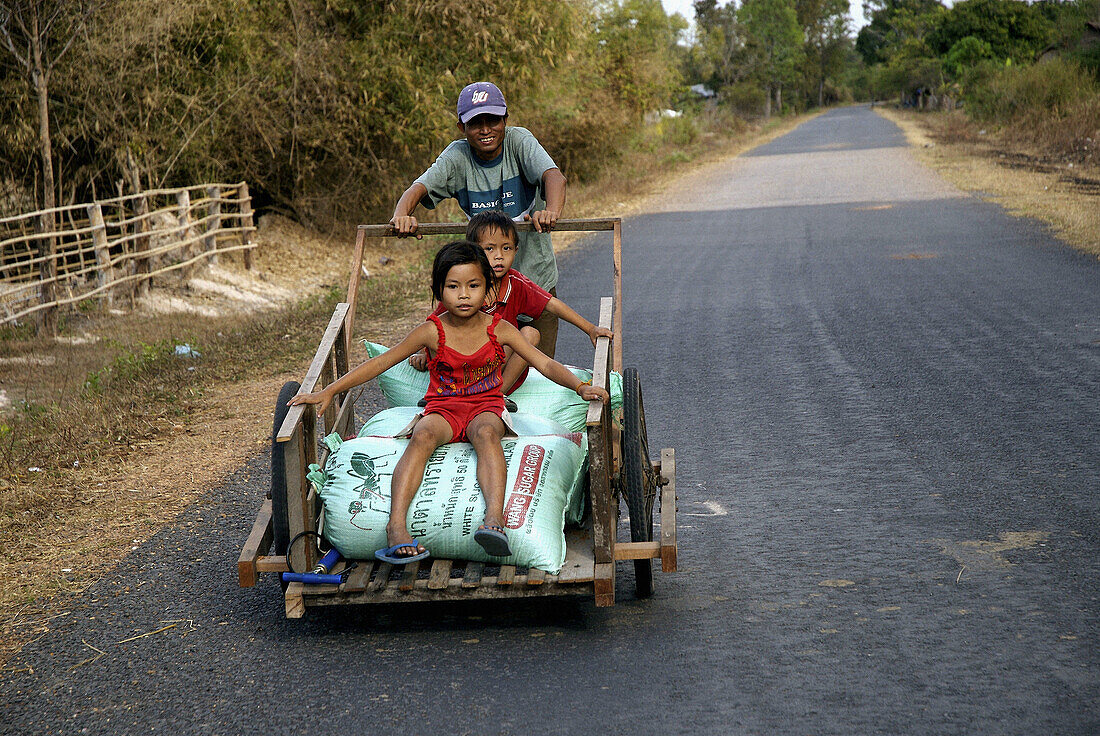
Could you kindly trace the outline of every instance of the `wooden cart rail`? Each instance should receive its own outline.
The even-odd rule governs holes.
[[[611,231],[621,224],[621,218],[582,218],[580,219],[559,219],[553,227],[553,231]],[[465,223],[449,223],[423,222],[418,224],[417,235],[464,235],[467,227]],[[396,237],[397,234],[392,225],[386,224],[378,225],[359,225],[357,229],[367,237]],[[523,232],[529,232],[534,230],[533,223],[527,222],[515,222],[516,230]]]

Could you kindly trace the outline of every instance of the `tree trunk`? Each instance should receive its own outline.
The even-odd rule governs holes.
[[[36,6],[33,11],[31,41],[33,58],[31,71],[32,81],[37,96],[40,140],[39,144],[43,182],[43,209],[51,209],[56,206],[56,191],[52,159],[52,145],[49,127],[48,80],[43,61],[41,39],[39,32],[39,20]]]
[[[776,88],[776,110],[777,114],[782,114],[782,87],[779,83]]]
[[[49,126],[48,77],[43,61],[38,9],[36,5],[32,7],[30,43],[32,56],[30,73],[38,102],[39,144],[42,172],[42,206],[47,212],[41,217],[39,226],[46,235],[38,241],[38,255],[45,258],[39,266],[41,282],[40,297],[42,303],[49,303],[53,301],[55,291],[54,284],[56,277],[56,239],[49,234],[54,231],[55,213],[51,211],[56,205],[56,192],[52,159],[52,145]],[[37,326],[39,334],[55,335],[57,331],[57,318],[56,307],[50,307],[38,313]]]
[[[825,79],[822,77],[819,82],[818,101],[818,106],[821,107],[823,106],[823,93],[824,83]]]
[[[771,115],[772,91],[771,84],[765,86],[765,94],[764,115],[765,119],[769,119]]]

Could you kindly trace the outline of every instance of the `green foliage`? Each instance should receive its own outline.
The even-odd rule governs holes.
[[[975,67],[981,62],[994,59],[995,55],[991,44],[975,36],[966,36],[955,43],[945,56],[944,65],[947,71],[954,77],[959,77],[966,71]]]
[[[964,38],[971,37],[982,40],[990,46],[994,58],[1002,60],[1011,59],[1016,63],[1029,62],[1052,40],[1054,27],[1037,6],[1015,0],[963,0],[954,5],[928,37],[929,46],[936,54],[945,54]]]

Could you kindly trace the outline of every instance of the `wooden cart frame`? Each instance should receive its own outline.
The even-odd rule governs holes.
[[[597,607],[615,604],[615,561],[632,560],[648,566],[658,559],[664,572],[677,570],[675,451],[662,449],[659,462],[651,463],[660,500],[659,526],[651,541],[617,542],[621,457],[618,428],[613,425],[610,408],[595,400],[589,406],[586,423],[589,448],[588,486],[591,502],[590,520],[587,527],[566,529],[567,555],[561,571],[555,575],[539,569],[432,558],[398,567],[372,560],[358,561],[339,586],[289,583],[284,591],[286,617],[301,618],[306,607],[343,604],[572,595],[593,595]],[[343,437],[353,433],[354,397],[341,393],[321,417],[301,405],[290,407],[274,438],[272,454],[282,452],[285,463],[286,516],[290,539],[307,540],[291,544],[287,555],[270,555],[273,537],[272,498],[265,500],[237,561],[240,587],[255,586],[259,573],[311,570],[321,556],[314,540],[320,537],[321,500],[305,476],[311,463],[325,464],[327,449],[318,454],[317,422],[320,418],[324,436],[335,431]],[[346,374],[365,238],[394,236],[390,225],[362,225],[357,229],[347,301],[337,305],[300,387],[300,394],[315,391]],[[617,340],[599,339],[594,351],[593,384],[608,389],[611,369],[622,372],[621,219],[558,220],[557,231],[613,231],[614,297],[602,297],[598,325],[613,328]],[[465,235],[465,224],[423,223],[418,230],[423,234]],[[532,230],[531,223],[516,223],[519,230]]]

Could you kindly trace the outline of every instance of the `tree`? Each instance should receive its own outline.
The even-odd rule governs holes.
[[[613,0],[599,8],[596,36],[605,75],[618,96],[639,119],[647,111],[666,105],[673,92],[683,82],[676,64],[674,50],[680,31],[686,28],[686,22],[679,14],[669,17],[658,0]]]
[[[826,78],[839,72],[845,66],[848,41],[848,0],[796,0],[796,11],[799,24],[803,30],[808,76],[815,82],[818,106],[824,105],[824,90]]]
[[[86,17],[87,8],[78,3],[61,0],[6,0],[0,3],[0,44],[9,53],[5,60],[8,65],[14,65],[25,77],[33,92],[37,104],[38,138],[41,184],[39,203],[45,209],[52,209],[57,203],[50,124],[49,88],[54,68],[70,49]]]
[[[782,104],[781,92],[783,84],[792,80],[803,53],[803,36],[794,8],[785,0],[744,0],[738,14],[745,31],[750,66],[764,86],[766,97],[764,115],[770,118],[772,92],[776,95],[777,106],[781,112]]]
[[[924,43],[924,37],[935,28],[946,10],[939,0],[864,0],[864,13],[870,20],[869,24],[859,31],[855,47],[868,65],[886,62],[899,53],[904,45],[911,49]]]
[[[1028,63],[1053,39],[1054,24],[1045,17],[1039,6],[1012,0],[964,0],[955,4],[928,38],[929,46],[939,54],[946,54],[957,43],[967,37],[973,37],[988,43],[995,58],[1002,60],[1010,59],[1016,63]]]
[[[696,41],[689,54],[690,71],[694,78],[716,90],[720,90],[743,79],[746,74],[744,55],[745,42],[735,3],[718,6],[716,0],[695,0],[694,7],[697,28]]]
[[[81,3],[62,0],[6,0],[0,4],[0,43],[8,53],[5,61],[19,70],[31,87],[36,103],[41,188],[39,202],[45,212],[38,225],[41,231],[48,233],[54,230],[54,214],[51,210],[57,205],[50,120],[49,92],[52,72],[71,47],[84,21],[87,10]],[[39,298],[45,305],[53,301],[53,280],[57,275],[53,256],[57,244],[51,236],[39,240],[38,252],[42,282]],[[56,333],[56,310],[47,309],[38,313],[38,330],[49,334]]]

